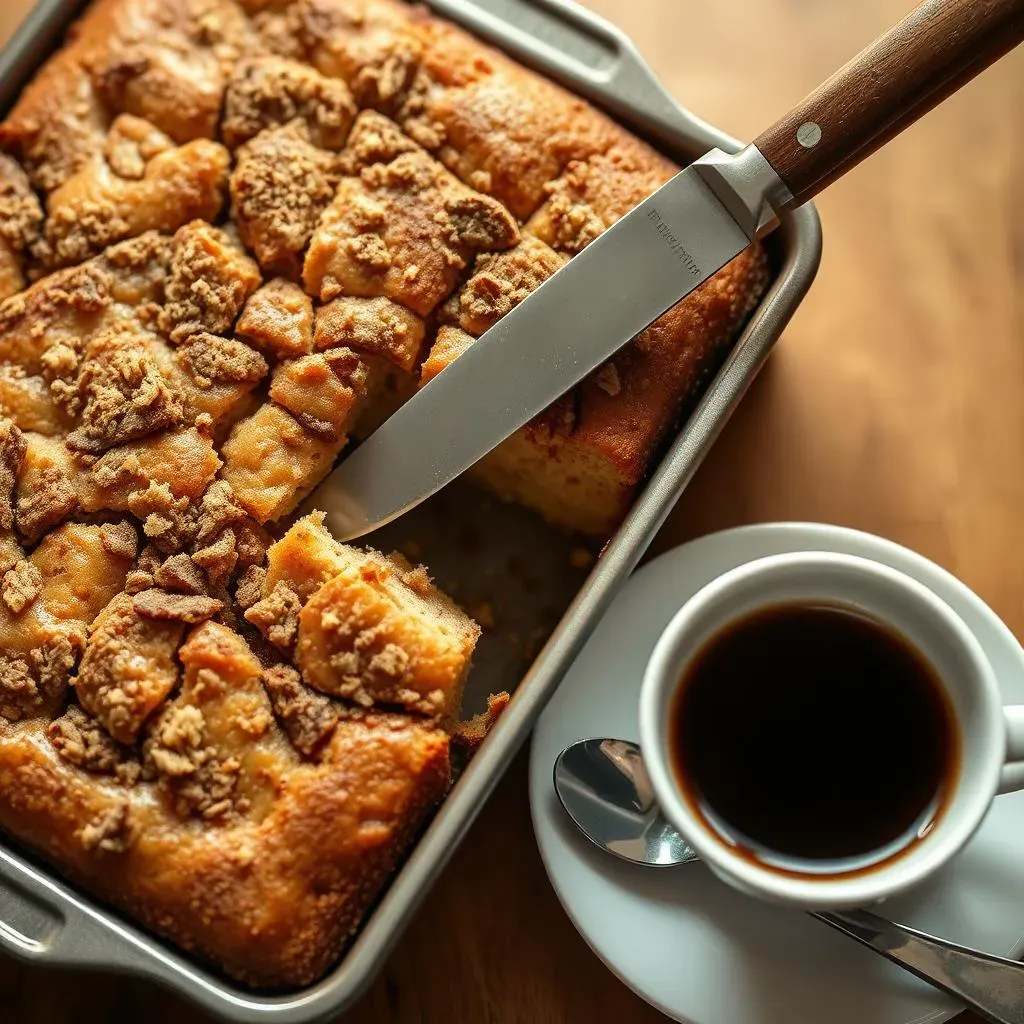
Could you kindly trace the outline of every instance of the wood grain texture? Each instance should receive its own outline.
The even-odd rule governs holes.
[[[825,253],[819,278],[765,370],[721,437],[655,544],[654,553],[721,527],[783,518],[832,522],[869,530],[916,549],[961,577],[1024,639],[1024,257],[1024,221],[1020,201],[1024,154],[1019,111],[1024,108],[1024,51],[1007,57],[823,194],[818,204],[825,231]],[[534,842],[528,808],[524,755],[501,783],[372,988],[345,1024],[655,1024],[664,1018],[637,998],[598,962],[566,918],[545,876]],[[703,116],[748,139],[904,14],[911,0],[822,3],[810,0],[589,0],[591,6],[629,32],[674,94]],[[172,1024],[204,1020],[171,996],[139,981],[41,971],[0,960],[0,1019],[17,1024],[123,1023]],[[14,10],[27,0],[2,0],[0,25],[13,28]]]
[[[870,44],[754,140],[799,203],[807,201],[1016,46],[1024,37],[1024,0],[927,0]],[[800,130],[805,124],[815,129],[819,138],[800,139]]]

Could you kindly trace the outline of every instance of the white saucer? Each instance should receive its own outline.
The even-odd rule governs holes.
[[[804,524],[770,524],[725,531],[672,550],[640,569],[624,587],[562,683],[536,727],[532,743],[530,777],[532,816],[542,858],[563,906],[584,938],[613,972],[643,998],[673,1018],[693,1024],[919,1024],[949,1020],[959,1009],[952,1001],[889,962],[799,912],[768,906],[732,891],[698,864],[662,869],[640,868],[604,856],[576,831],[557,801],[552,784],[552,763],[560,750],[577,739],[599,735],[638,740],[637,699],[643,668],[659,634],[679,606],[706,582],[737,565],[768,554],[813,549],[864,555],[894,566],[925,583],[953,606],[980,640],[1000,677],[1006,702],[1024,702],[1024,650],[985,603],[948,573],[911,551],[874,536],[835,527]],[[999,796],[977,836],[952,864],[917,890],[883,905],[883,912],[894,919],[994,953],[1017,957],[1024,949],[1024,795]]]

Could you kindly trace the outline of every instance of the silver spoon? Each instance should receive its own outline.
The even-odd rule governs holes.
[[[652,867],[668,867],[699,861],[698,856],[674,828],[660,815],[638,746],[627,741],[595,738],[575,742],[561,752],[554,763],[554,788],[569,817],[586,837],[601,849],[625,861]],[[1024,964],[978,951],[889,921],[865,910],[814,913],[810,915],[874,950],[934,986],[954,996],[990,1024],[1024,1024]]]

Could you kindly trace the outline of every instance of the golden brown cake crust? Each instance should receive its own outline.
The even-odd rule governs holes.
[[[422,816],[445,794],[449,773],[447,733],[403,716],[355,715],[338,723],[320,761],[291,769],[271,812],[261,820],[201,829],[180,822],[155,799],[153,783],[119,784],[115,773],[91,773],[60,758],[39,719],[20,726],[0,723],[0,781],[6,793],[0,805],[1,826],[37,849],[79,882],[188,949],[216,959],[233,977],[260,986],[293,986],[312,981],[330,966]]]
[[[481,627],[402,557],[337,545],[316,513],[293,523],[295,510],[345,450],[678,168],[603,114],[418,5],[392,0],[94,0],[0,125],[0,825],[94,894],[247,985],[293,987],[318,979],[344,950],[411,841],[449,789],[451,742],[471,754],[508,701],[497,694],[485,714],[459,727],[460,700]],[[490,489],[571,528],[608,535],[626,512],[663,439],[736,334],[767,280],[764,251],[754,245],[473,470]]]

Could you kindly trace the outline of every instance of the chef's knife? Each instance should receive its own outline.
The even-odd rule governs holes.
[[[327,526],[339,540],[354,539],[394,519],[453,480],[623,347],[626,343],[778,223],[781,213],[803,204],[1024,39],[1024,0],[928,0],[846,65],[750,145],[733,156],[714,149],[681,172],[589,244],[409,400],[347,458],[317,490],[311,502],[327,512]]]

